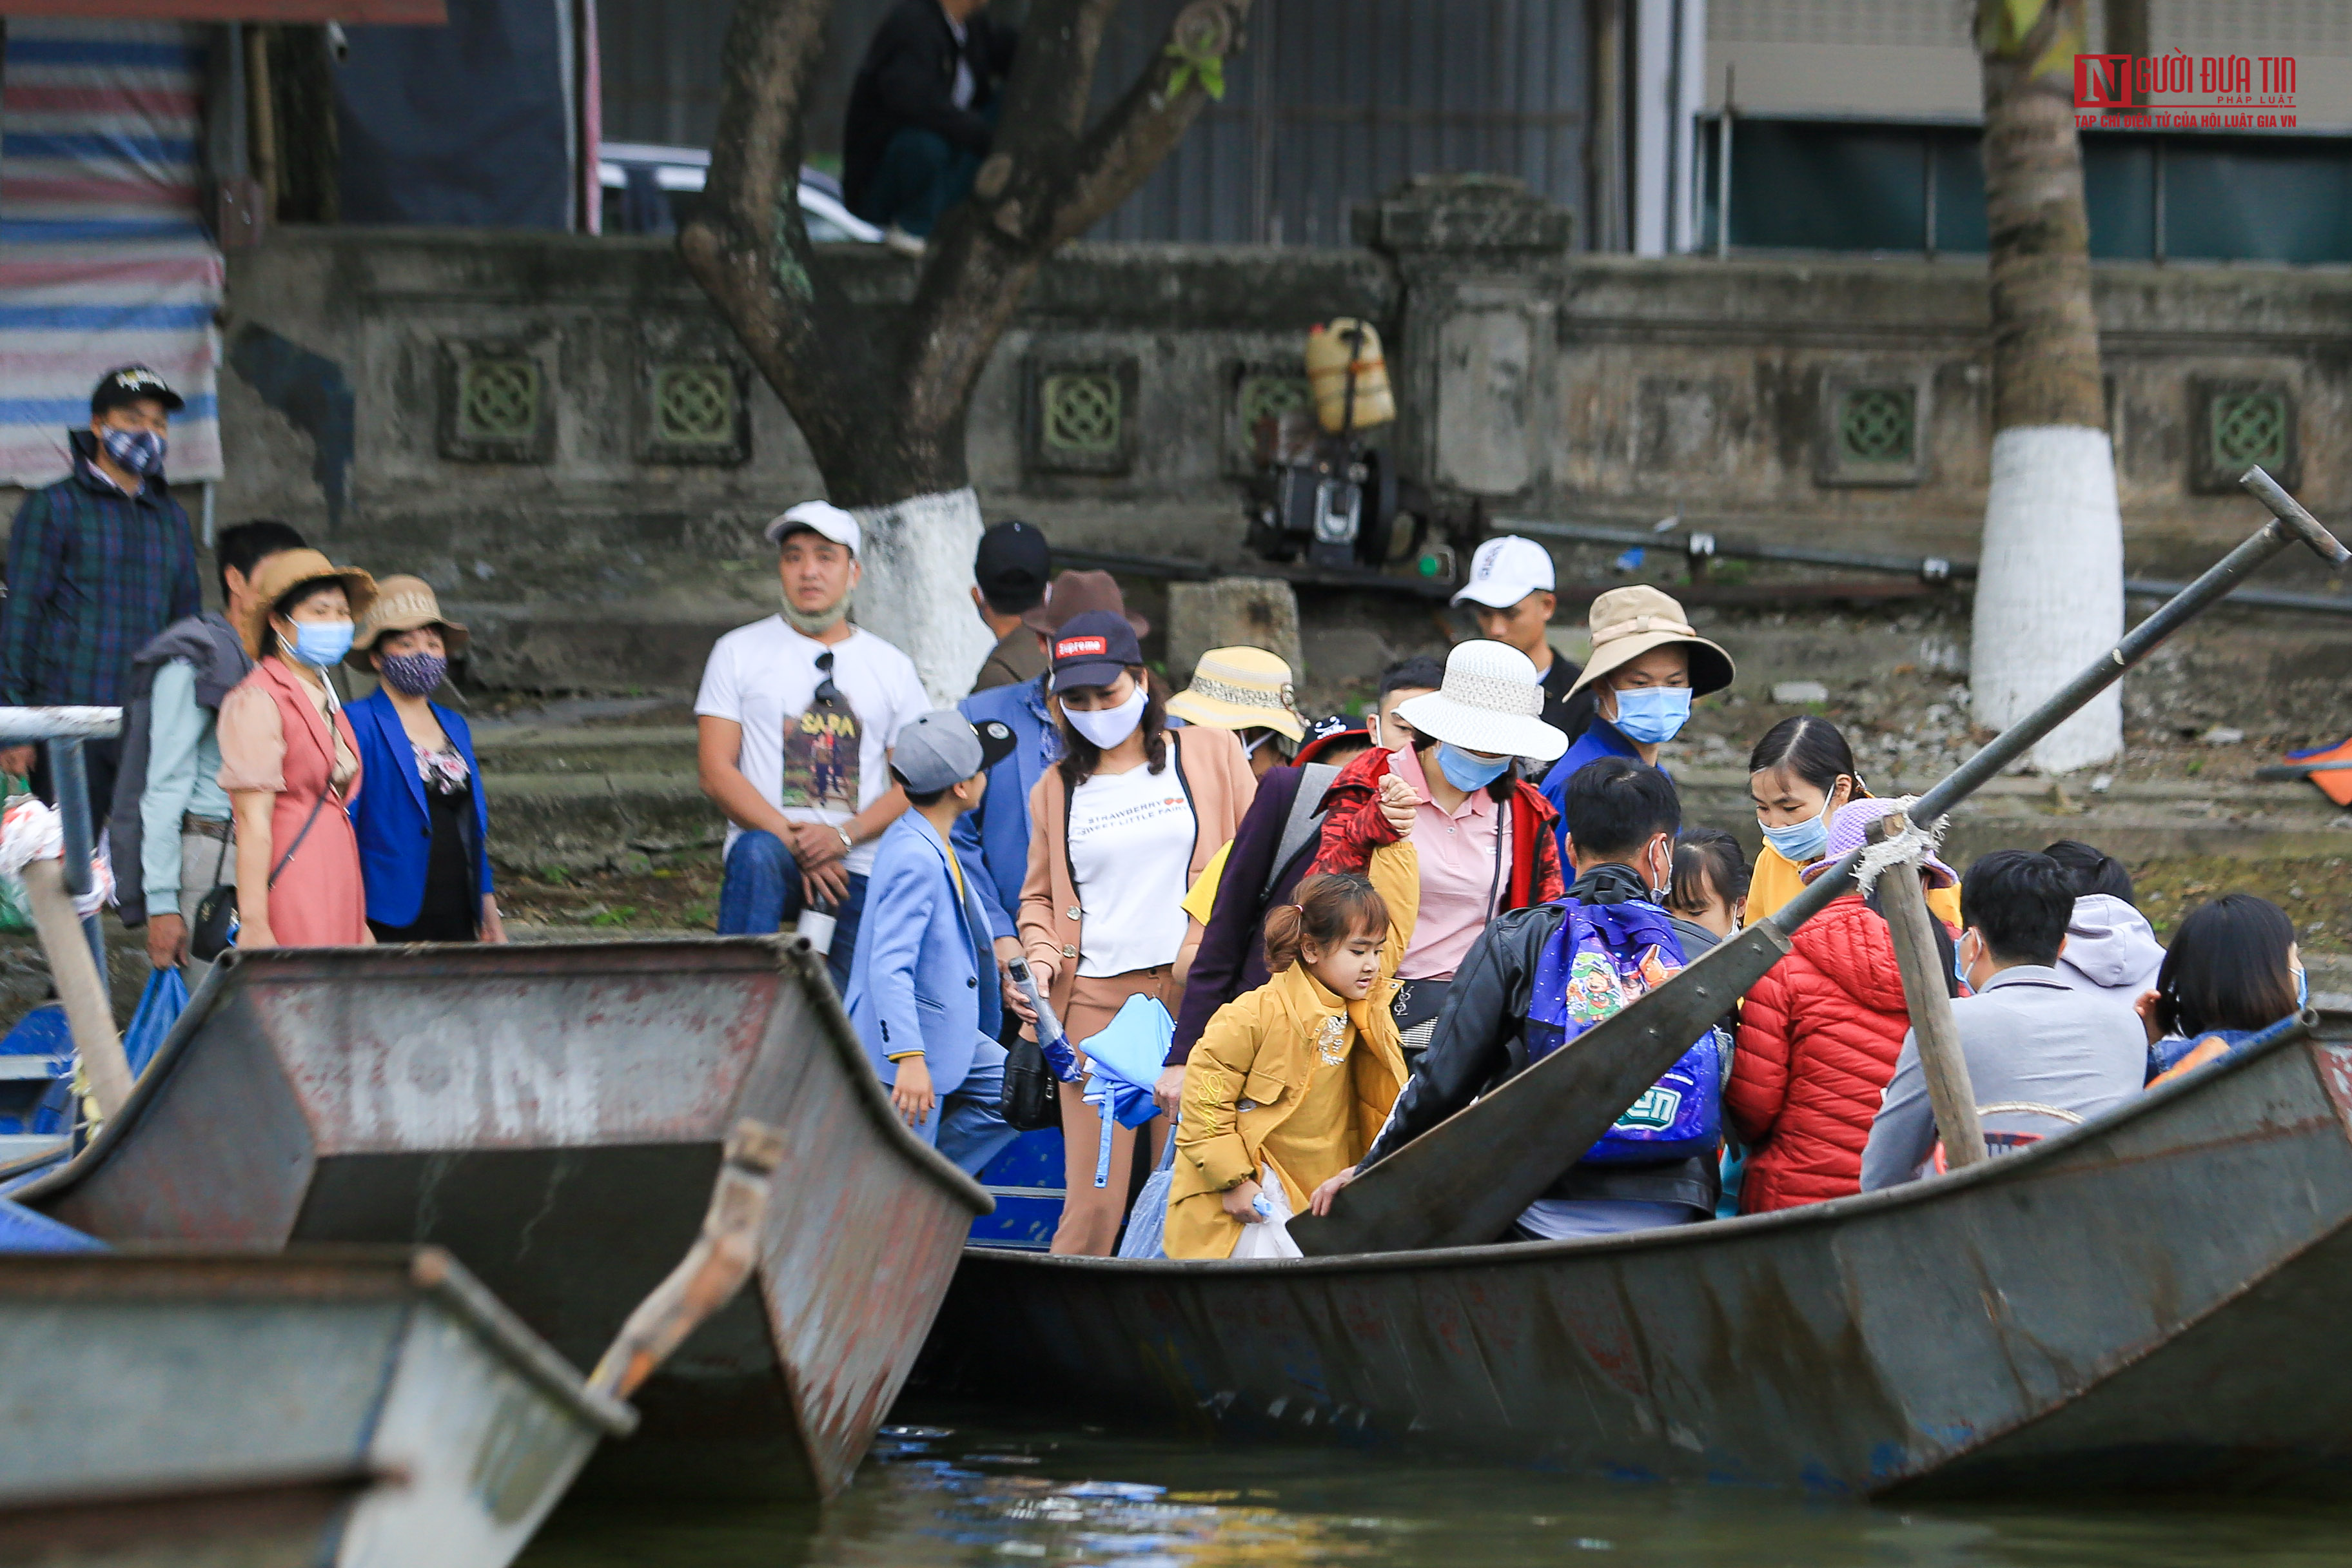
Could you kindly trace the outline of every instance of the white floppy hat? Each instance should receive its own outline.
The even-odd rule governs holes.
[[[1417,731],[1469,751],[1549,762],[1558,759],[1569,747],[1566,734],[1539,719],[1546,697],[1535,667],[1526,655],[1506,645],[1487,640],[1468,640],[1455,646],[1448,656],[1441,689],[1407,699],[1396,712]]]
[[[847,548],[854,556],[859,553],[863,532],[856,517],[846,510],[822,500],[801,502],[772,520],[763,530],[768,543],[779,545],[788,532],[807,531]]]
[[[1507,535],[1486,540],[1476,550],[1466,583],[1450,602],[1457,605],[1466,601],[1498,609],[1510,608],[1536,591],[1551,592],[1556,588],[1554,563],[1548,551],[1536,542],[1521,536]]]

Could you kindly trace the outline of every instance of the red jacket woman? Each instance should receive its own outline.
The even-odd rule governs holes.
[[[1762,1213],[1858,1193],[1863,1152],[1910,1024],[1888,923],[1856,893],[1840,897],[1795,932],[1792,951],[1758,982],[1742,1004],[1735,1059],[1725,1104],[1733,1127],[1750,1146],[1739,1200],[1742,1214]]]

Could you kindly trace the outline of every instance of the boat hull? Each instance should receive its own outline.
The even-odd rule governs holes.
[[[729,1129],[748,1116],[780,1131],[786,1154],[773,1184],[753,1281],[689,1339],[637,1396],[641,1432],[593,1466],[581,1489],[602,1494],[781,1499],[824,1498],[845,1484],[908,1373],[985,1194],[896,1121],[814,956],[782,941],[723,940],[564,946],[277,951],[237,955],[198,996],[121,1117],[74,1163],[18,1194],[27,1204],[106,1240],[165,1239],[275,1248],[305,1242],[432,1243],[446,1247],[574,1366],[593,1366],[630,1311],[683,1257],[698,1231]]]
[[[13,1255],[0,1258],[0,1563],[297,1563],[350,1568],[500,1568],[520,1552],[602,1437],[630,1429],[627,1407],[585,1392],[578,1377],[442,1254],[429,1250],[370,1256]]]
[[[2336,1308],[2352,1290],[2352,1020],[2331,1016],[2317,1038],[2292,1039],[2193,1078],[2039,1148],[1933,1182],[1771,1215],[1598,1240],[1262,1263],[1129,1263],[968,1251],[919,1374],[926,1385],[1152,1418],[1190,1429],[1284,1434],[1351,1443],[1437,1446],[1583,1473],[1755,1483],[1854,1494],[2181,1489],[2352,1493],[2352,1379],[2336,1351]]]

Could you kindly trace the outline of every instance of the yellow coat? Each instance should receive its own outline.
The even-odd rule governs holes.
[[[1222,1207],[1223,1192],[1260,1173],[1267,1137],[1297,1110],[1316,1068],[1318,1026],[1342,1009],[1297,963],[1225,1005],[1212,1018],[1188,1058],[1165,1231],[1165,1251],[1171,1258],[1229,1258],[1244,1227]],[[1406,1071],[1391,1005],[1397,987],[1394,976],[1415,926],[1418,898],[1418,854],[1409,839],[1375,849],[1367,872],[1389,908],[1391,924],[1380,958],[1379,976],[1367,998],[1344,1006],[1356,1032],[1349,1067],[1358,1145],[1369,1149],[1405,1082]],[[1281,1172],[1292,1212],[1305,1213],[1310,1194]]]
[[[1767,844],[1762,847],[1752,872],[1746,910],[1746,922],[1751,925],[1776,913],[1802,889],[1801,869]],[[1930,910],[1956,931],[1961,925],[1958,887],[1931,889],[1926,895]]]

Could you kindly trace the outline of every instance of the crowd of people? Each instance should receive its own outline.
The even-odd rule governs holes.
[[[1164,1247],[1174,1258],[1281,1255],[1290,1215],[1324,1209],[1359,1173],[1656,986],[1862,847],[1896,803],[1874,796],[1836,725],[1811,715],[1774,724],[1748,758],[1759,854],[1719,826],[1687,823],[1662,752],[1735,666],[1660,588],[1622,586],[1593,600],[1583,666],[1553,648],[1551,557],[1522,537],[1483,542],[1461,594],[1483,635],[1388,668],[1362,716],[1303,717],[1284,659],[1255,647],[1212,648],[1173,691],[1142,655],[1149,626],[1105,572],[1054,571],[1046,539],[1024,521],[989,528],[974,560],[973,607],[997,640],[969,698],[935,710],[908,655],[851,620],[863,536],[854,514],[809,500],[771,521],[782,605],[713,647],[696,703],[700,784],[728,821],[718,925],[723,934],[796,931],[820,950],[877,1075],[908,1128],[975,1173],[1016,1135],[1005,1114],[1013,1052],[1069,1047],[1056,1094],[1068,1165],[1055,1252],[1107,1255],[1119,1243],[1136,1173],[1170,1160]],[[433,699],[467,639],[423,580],[339,566],[281,521],[243,522],[214,542],[222,610],[204,611],[188,522],[162,477],[173,394],[152,371],[130,366],[100,381],[68,478],[27,498],[9,539],[9,595],[0,612],[0,696],[12,704],[122,704],[123,735],[88,747],[92,824],[107,826],[124,921],[146,926],[150,962],[197,977],[225,946],[502,941],[478,769],[465,720]],[[1907,892],[1885,879],[1836,898],[1792,934],[1791,950],[1516,1222],[1525,1240],[1610,1234],[1780,1209],[1908,1182],[1945,1163],[1884,900]],[[2089,845],[1984,854],[1962,875],[1930,852],[1916,869],[1990,1152],[2025,1146],[2231,1054],[2302,1006],[2309,992],[2287,916],[2250,894],[2214,899],[2159,945],[2122,866]],[[1087,1044],[1140,1010],[1164,1021],[1156,1079],[1124,1100],[1088,1088]],[[55,799],[39,754],[17,747],[0,764]],[[338,664],[375,678],[373,694],[346,703],[328,673]]]

